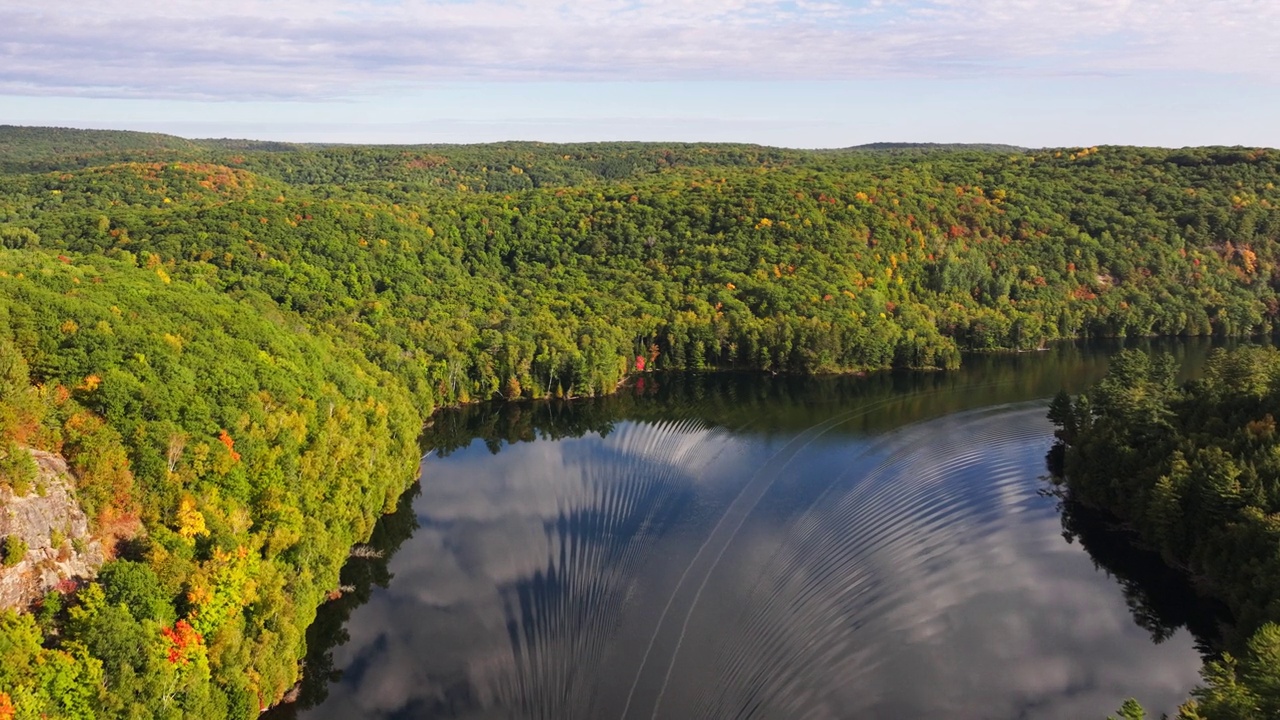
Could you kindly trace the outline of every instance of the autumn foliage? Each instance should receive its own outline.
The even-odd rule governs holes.
[[[2,439],[64,452],[77,478],[77,495],[101,531],[139,523],[145,531],[131,543],[148,580],[113,589],[112,603],[89,604],[95,582],[68,599],[78,616],[30,639],[79,673],[74,683],[22,686],[53,704],[70,685],[112,697],[94,706],[102,717],[150,717],[163,705],[200,717],[254,717],[297,681],[305,627],[332,586],[352,544],[367,538],[378,515],[390,510],[418,467],[417,431],[438,407],[488,400],[586,396],[612,392],[633,372],[733,369],[810,373],[955,366],[963,350],[1030,349],[1061,338],[1260,333],[1280,328],[1280,153],[1269,150],[1093,148],[1058,151],[964,148],[808,152],[735,145],[505,145],[430,149],[225,145],[154,136],[1,128],[0,185],[0,339],[29,362],[0,393]],[[169,650],[194,647],[178,616],[207,641],[207,673],[166,659]],[[166,648],[149,662],[95,641],[125,637]],[[132,599],[145,589],[158,609],[139,617]],[[1249,437],[1271,436],[1264,422]]]
[[[200,648],[203,644],[203,637],[185,620],[178,620],[174,626],[162,629],[161,633],[168,644],[166,658],[170,664],[185,665],[191,661],[192,657]]]
[[[241,461],[241,455],[234,449],[235,445],[235,441],[224,428],[220,433],[218,439],[227,449],[233,461]]]

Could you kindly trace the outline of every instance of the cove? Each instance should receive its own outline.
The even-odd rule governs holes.
[[[1215,611],[1151,557],[1084,510],[1064,508],[1047,480],[1044,458],[1054,439],[1044,409],[1058,389],[1079,392],[1103,375],[1114,346],[1058,345],[1044,352],[970,357],[959,371],[817,378],[746,375],[647,375],[615,396],[573,402],[474,406],[436,416],[425,437],[421,480],[376,530],[371,557],[353,558],[343,573],[348,594],[325,607],[308,637],[312,649],[300,700],[274,715],[307,718],[1102,718],[1132,695],[1153,712],[1172,712],[1197,682],[1202,656],[1213,647]],[[1185,340],[1154,345],[1178,356],[1188,377],[1196,374],[1210,343]]]

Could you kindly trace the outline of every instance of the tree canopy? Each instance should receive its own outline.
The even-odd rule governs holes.
[[[1280,438],[1276,434],[1274,413],[1280,405],[1280,349],[1248,347],[1211,354],[1202,379],[1180,386],[1174,382],[1175,364],[1167,357],[1130,351],[1117,356],[1106,378],[1074,401],[1063,394],[1053,402],[1050,415],[1066,444],[1065,477],[1071,499],[1102,508],[1124,520],[1174,567],[1183,568],[1230,608],[1234,618],[1225,654],[1205,666],[1205,683],[1182,710],[1181,718],[1259,719],[1280,716],[1280,512]]]
[[[97,533],[120,541],[98,582],[50,596],[38,614],[0,615],[0,708],[8,701],[19,717],[250,717],[279,700],[295,681],[315,608],[334,591],[350,546],[364,540],[414,476],[421,424],[439,407],[482,401],[600,396],[639,372],[720,369],[816,374],[898,367],[950,368],[969,350],[1032,349],[1059,338],[1263,333],[1273,331],[1280,313],[1280,151],[1249,149],[879,147],[807,152],[745,145],[505,143],[479,146],[319,146],[0,126],[0,483],[20,484],[26,446],[67,455]],[[1160,369],[1135,364],[1097,410],[1154,433],[1174,421],[1160,401],[1173,391]],[[1270,491],[1248,468],[1207,451],[1183,454],[1187,467],[1214,467],[1213,512],[1233,513]],[[1191,543],[1185,531],[1170,529],[1170,542]]]

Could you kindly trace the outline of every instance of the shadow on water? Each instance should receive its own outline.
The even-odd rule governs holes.
[[[695,418],[710,427],[745,428],[757,433],[796,432],[860,405],[869,410],[837,428],[835,432],[866,435],[973,408],[1050,397],[1061,389],[1077,394],[1105,375],[1108,357],[1123,347],[1174,354],[1187,374],[1196,372],[1212,348],[1236,342],[1204,338],[1143,340],[1055,344],[1040,352],[969,354],[958,371],[889,371],[858,375],[803,377],[750,372],[644,374],[611,396],[512,403],[480,403],[436,414],[421,437],[422,449],[446,455],[479,439],[495,454],[504,444],[608,434],[618,422],[667,420],[676,417]]]
[[[1102,377],[1116,345],[1062,345],[1037,353],[970,356],[958,372],[893,372],[853,376],[802,378],[740,373],[644,375],[613,396],[566,401],[475,405],[435,415],[422,438],[424,452],[467,455],[468,469],[417,501],[422,486],[415,484],[375,530],[370,557],[353,558],[342,571],[343,596],[323,606],[307,635],[309,652],[297,702],[274,709],[268,718],[294,718],[325,703],[335,683],[362,682],[370,667],[335,663],[334,650],[348,643],[351,615],[391,583],[391,556],[417,532],[438,536],[433,546],[413,539],[414,582],[447,576],[440,568],[419,568],[424,555],[448,551],[459,562],[476,560],[501,516],[433,515],[436,501],[468,506],[497,499],[520,508],[514,518],[540,524],[527,539],[552,549],[546,561],[508,570],[494,586],[506,639],[478,641],[459,671],[441,672],[433,692],[410,694],[379,717],[478,717],[481,710],[507,707],[506,717],[539,717],[555,706],[583,718],[582,708],[630,709],[631,695],[652,695],[655,718],[667,687],[709,717],[752,716],[766,703],[806,696],[797,689],[828,671],[818,660],[845,662],[844,677],[893,665],[894,659],[875,657],[873,643],[891,647],[899,631],[847,627],[867,648],[849,651],[850,634],[794,625],[779,610],[790,606],[793,619],[861,617],[910,629],[949,623],[992,600],[956,600],[954,616],[894,618],[897,588],[883,579],[902,569],[922,574],[914,579],[933,594],[965,587],[961,574],[945,587],[931,585],[952,570],[942,559],[948,546],[962,540],[985,548],[988,517],[1003,512],[1019,472],[1036,474],[1026,455],[1044,431],[1024,427],[1043,420],[1043,411],[1026,408],[989,422],[967,411],[1045,399],[1062,389],[1078,393]],[[1197,599],[1188,584],[1102,517],[1060,502],[1063,537],[1087,550],[1095,565],[1119,582],[1133,619],[1159,644],[1186,626],[1203,653],[1219,646],[1220,610]],[[508,477],[488,486],[473,474],[477,441],[496,455],[523,443],[577,438],[612,439],[584,469],[582,487],[543,486],[524,500]],[[703,478],[683,476],[690,460],[679,445],[690,437],[700,446],[728,447],[744,436],[770,449],[753,467],[757,478],[712,506]],[[623,622],[642,623],[619,614],[646,582],[674,585],[668,606],[688,607],[682,623],[655,604],[642,621],[656,625],[648,649],[674,647],[666,664],[631,666],[617,658]],[[701,596],[723,554],[744,568],[753,541],[768,549],[754,582],[705,611],[756,628],[750,636],[733,637],[712,621],[689,624]],[[431,601],[439,638],[415,651],[451,658],[477,637],[458,628],[492,626],[493,607],[437,598]],[[693,648],[718,644],[735,651],[685,661],[710,673],[707,693],[671,677],[686,633]],[[1196,374],[1213,344],[1194,340],[1131,342],[1127,345],[1174,353],[1188,378]],[[673,549],[691,556],[684,573],[703,578],[702,585],[666,574],[641,579],[641,567]],[[809,477],[834,477],[828,491],[807,485],[787,465],[814,443],[836,447],[830,455],[801,458]],[[628,695],[626,679],[602,679],[590,674],[610,663],[636,676]],[[453,569],[460,587],[469,592],[483,573]],[[875,708],[921,716],[923,706],[885,702]],[[752,514],[760,538],[735,535]],[[951,416],[955,423],[911,431],[910,426]],[[386,600],[377,612],[400,612],[409,602]],[[802,571],[834,585],[817,593]],[[522,455],[511,472],[538,474]],[[703,534],[668,545],[695,524]],[[1003,457],[973,459],[968,446]],[[632,638],[625,653],[649,656]],[[1007,588],[1001,602],[1030,591]],[[731,459],[691,457],[707,466]],[[653,470],[654,457],[677,470]],[[801,650],[789,646],[799,636],[809,637]],[[997,621],[975,615],[974,626]],[[915,527],[896,529],[898,517]]]
[[[1119,582],[1135,623],[1147,631],[1155,644],[1166,641],[1182,628],[1189,630],[1201,654],[1212,657],[1222,650],[1225,630],[1233,622],[1228,608],[1220,602],[1199,593],[1186,574],[1166,565],[1157,553],[1142,546],[1132,532],[1117,524],[1115,518],[1103,512],[1069,500],[1063,500],[1060,506],[1064,538],[1068,543],[1079,542],[1097,566]]]
[[[346,626],[353,611],[368,602],[375,587],[387,588],[393,578],[388,566],[391,558],[419,527],[412,503],[421,493],[421,485],[416,481],[399,498],[395,511],[379,519],[368,542],[357,550],[344,566],[340,575],[340,596],[322,605],[306,635],[308,651],[303,664],[303,678],[295,689],[293,702],[284,703],[261,715],[266,720],[294,720],[300,711],[319,705],[328,697],[330,686],[341,679],[342,671],[334,667],[333,650],[350,639]]]

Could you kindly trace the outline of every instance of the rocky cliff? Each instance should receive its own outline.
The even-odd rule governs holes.
[[[95,576],[105,557],[103,544],[91,536],[88,521],[74,494],[75,484],[64,459],[59,456],[38,450],[30,450],[38,467],[38,475],[27,495],[17,495],[8,486],[0,486],[0,555],[5,547],[26,549],[15,557],[6,557],[0,569],[0,608],[25,609],[53,589],[70,585]]]

